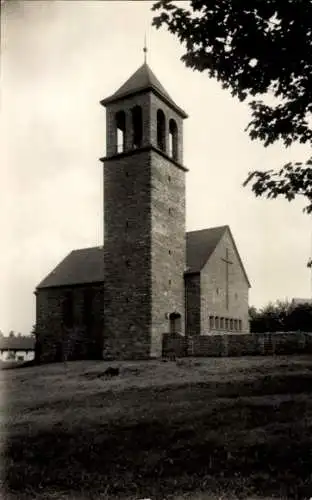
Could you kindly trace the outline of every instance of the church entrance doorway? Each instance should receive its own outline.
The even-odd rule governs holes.
[[[174,334],[182,332],[181,331],[181,314],[177,312],[173,312],[169,314],[169,328],[170,334]]]

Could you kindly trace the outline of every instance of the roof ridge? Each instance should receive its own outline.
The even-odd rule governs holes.
[[[186,230],[186,234],[198,232],[205,231],[209,231],[217,229],[224,229],[229,228],[229,225],[223,225],[219,226],[216,226],[204,228],[195,230],[187,231]]]
[[[103,249],[103,245],[93,245],[93,246],[78,248],[79,249],[74,249],[67,255],[70,255],[72,253],[88,250],[97,249]]]

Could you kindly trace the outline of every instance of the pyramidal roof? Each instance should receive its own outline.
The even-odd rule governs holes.
[[[126,97],[143,91],[152,90],[162,98],[167,104],[175,109],[184,119],[188,115],[178,106],[177,106],[146,62],[114,93],[100,102],[104,106],[110,103],[117,101]]]

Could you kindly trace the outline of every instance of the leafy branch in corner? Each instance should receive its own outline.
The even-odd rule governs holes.
[[[287,147],[294,143],[312,145],[312,0],[270,0],[254,2],[247,0],[236,2],[232,0],[191,0],[188,8],[184,8],[181,3],[170,0],[161,0],[154,3],[152,10],[158,13],[153,20],[153,25],[157,28],[164,26],[186,47],[182,59],[186,66],[201,72],[207,72],[208,76],[221,82],[223,88],[230,90],[231,94],[242,101],[249,99],[248,103],[252,118],[246,129],[252,140],[261,140],[266,147],[280,140]],[[284,197],[290,201],[299,196],[303,196],[307,202],[305,212],[312,213],[312,192],[311,157],[306,162],[289,164],[276,171],[271,170],[250,172],[244,184],[252,183],[252,190],[256,196],[265,196],[269,198]],[[268,97],[273,104],[268,104],[259,96]]]
[[[305,167],[302,166],[302,163],[298,162],[294,164],[290,163],[286,164],[282,169],[276,172],[272,170],[264,171],[251,171],[243,184],[244,187],[253,180],[252,190],[256,196],[261,196],[266,195],[266,198],[273,199],[280,195],[284,196],[288,201],[292,201],[297,196],[305,196],[308,200],[308,205],[303,209],[308,213],[312,213],[312,156],[311,159],[307,162]]]

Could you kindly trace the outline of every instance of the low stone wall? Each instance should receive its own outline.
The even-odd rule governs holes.
[[[190,356],[207,357],[229,357],[279,355],[312,354],[312,334],[301,332],[286,332],[282,333],[242,334],[205,335],[185,337],[181,335],[172,336],[169,334],[164,334],[163,341],[163,356],[169,356],[173,354],[178,357]]]
[[[182,335],[178,334],[174,334],[174,335],[166,333],[163,336],[162,357],[166,357],[176,356],[179,357],[184,357],[188,355],[188,338]]]
[[[227,356],[226,345],[221,335],[210,335],[208,336],[194,336],[188,338],[188,354],[192,356],[201,356],[199,355],[215,357]]]

